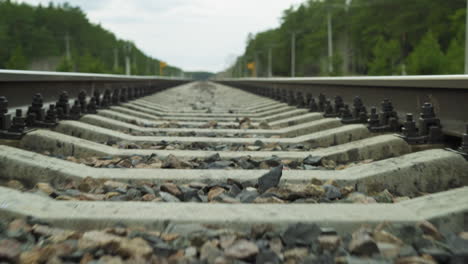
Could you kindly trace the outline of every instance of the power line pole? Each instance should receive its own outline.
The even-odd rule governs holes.
[[[125,47],[126,51],[125,57],[125,61],[126,75],[131,75],[131,66],[130,55],[132,47],[131,47],[130,43],[127,43]]]
[[[119,68],[118,53],[118,48],[114,48],[114,71],[117,72]]]
[[[295,55],[296,57],[296,32],[294,31],[292,32],[291,41],[291,77],[295,77],[295,72],[296,72],[295,68],[296,60]]]
[[[327,18],[328,24],[328,58],[329,56],[328,64],[328,68],[330,75],[333,71],[333,46],[332,27],[332,19],[331,12],[329,9]]]
[[[65,40],[66,54],[66,59],[69,61],[71,61],[71,57],[70,44],[70,37],[68,33],[68,31],[65,36]]]
[[[254,74],[253,74],[254,76],[252,77],[258,77],[259,69],[260,68],[259,65],[258,52],[255,52],[254,63]]]
[[[150,72],[150,59],[151,58],[147,57],[146,66],[146,74],[148,75],[152,74]]]
[[[268,49],[268,77],[272,78],[272,49],[270,46]]]
[[[468,0],[467,0],[467,4],[466,19],[466,23],[465,28],[466,26],[465,39],[465,66],[464,73],[467,74],[468,74]]]

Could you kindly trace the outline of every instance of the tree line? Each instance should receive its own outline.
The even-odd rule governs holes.
[[[295,40],[295,76],[331,76],[354,75],[397,75],[462,74],[464,70],[464,59],[466,0],[367,0],[332,0],[318,1],[310,0],[297,7],[285,10],[281,19],[281,25],[277,28],[249,35],[245,51],[227,71],[228,75],[236,77],[256,75],[260,77],[272,76],[291,76],[291,61],[293,44]],[[246,65],[255,62],[255,69],[249,70]],[[329,50],[331,34],[332,49]]]
[[[170,66],[160,68],[160,60],[147,56],[131,42],[119,39],[111,32],[105,29],[101,25],[91,23],[80,8],[71,6],[67,3],[55,5],[51,3],[47,6],[33,6],[23,3],[18,3],[7,0],[0,0],[0,68],[9,69],[29,69],[33,62],[50,58],[59,58],[56,70],[61,71],[67,71],[97,73],[125,74],[126,70],[125,64],[128,63],[132,75],[157,75],[161,72],[166,76],[180,76],[182,70],[176,67]]]

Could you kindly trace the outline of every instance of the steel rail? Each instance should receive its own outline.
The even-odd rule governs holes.
[[[71,99],[77,98],[79,92],[83,90],[89,95],[93,94],[95,90],[99,90],[102,94],[106,88],[111,90],[130,87],[131,88],[139,87],[154,88],[165,88],[185,83],[190,79],[150,76],[133,76],[106,74],[68,73],[55,72],[35,71],[0,70],[0,96],[4,96],[8,98],[8,105],[9,109],[25,107],[31,103],[32,96],[38,92],[42,95],[45,103],[53,102],[57,101],[59,94],[63,91],[67,91]]]
[[[439,76],[393,76],[371,77],[330,77],[308,78],[256,78],[218,79],[213,81],[227,85],[247,89],[282,89],[291,90],[295,93],[300,92],[304,95],[311,94],[315,97],[322,93],[332,100],[336,96],[342,96],[346,104],[351,106],[355,96],[360,96],[367,107],[375,106],[379,107],[383,99],[387,98],[391,100],[401,120],[403,120],[406,113],[412,113],[419,116],[421,105],[426,102],[432,103],[438,116],[441,120],[444,133],[449,135],[461,137],[466,131],[466,124],[468,124],[468,75],[441,75]]]

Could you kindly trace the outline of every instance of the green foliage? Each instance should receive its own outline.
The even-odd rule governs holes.
[[[445,56],[441,50],[440,46],[437,39],[430,30],[422,39],[408,58],[408,73],[413,75],[417,74],[428,75],[439,74],[444,72],[444,68]]]
[[[83,56],[80,57],[78,61],[78,68],[80,72],[97,73],[105,73],[105,65],[97,58],[92,56],[92,55],[88,53]]]
[[[90,23],[85,14],[77,7],[73,7],[66,3],[55,5],[51,3],[47,6],[36,6],[10,1],[0,0],[0,68],[16,68],[27,69],[27,62],[57,57],[65,57],[67,41],[72,55],[72,61],[61,60],[56,70],[63,71],[72,71],[102,73],[124,73],[124,56],[128,55],[137,62],[133,67],[132,74],[137,75],[151,74],[155,75],[160,73],[155,65],[159,64],[159,60],[147,56],[132,43],[119,39],[112,33],[98,25]],[[178,68],[168,66],[167,71],[168,75],[177,75],[182,71]],[[118,68],[114,68],[115,50],[118,55]]]
[[[464,47],[462,43],[465,43],[455,39],[453,39],[449,47],[446,57],[444,68],[445,73],[450,74],[463,74],[464,72],[464,63],[465,51]]]
[[[397,40],[386,40],[382,37],[379,37],[375,46],[373,50],[373,60],[369,64],[369,75],[393,75],[398,73],[398,61],[401,56],[400,45]]]
[[[56,70],[56,71],[63,72],[70,72],[74,71],[73,62],[65,57],[63,57],[58,66]]]
[[[186,72],[187,75],[191,78],[195,80],[206,80],[213,76],[215,74],[208,72]]]
[[[10,58],[6,63],[6,65],[9,69],[13,69],[22,70],[26,69],[27,65],[27,60],[25,56],[23,54],[21,47],[17,47],[12,54]]]
[[[235,76],[245,75],[245,62],[251,62],[257,57],[260,67],[259,76],[267,76],[268,49],[273,46],[273,76],[290,76],[291,62],[291,33],[296,32],[296,76],[343,75],[387,75],[400,74],[402,65],[408,62],[408,70],[410,74],[435,74],[460,73],[462,57],[461,53],[465,32],[466,0],[372,0],[353,0],[348,8],[345,8],[345,0],[329,0],[323,1],[309,0],[298,7],[285,10],[281,19],[281,25],[277,28],[255,34],[248,35],[246,50],[232,67]],[[332,53],[341,55],[333,58],[335,73],[328,73],[328,45],[327,16],[330,12],[332,19],[332,25],[334,49]],[[430,42],[422,43],[430,28],[433,35]],[[427,53],[429,48],[434,48],[432,54]]]

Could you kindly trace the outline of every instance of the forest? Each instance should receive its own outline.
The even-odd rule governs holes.
[[[294,76],[397,75],[463,74],[464,70],[466,0],[330,0],[320,1],[309,0],[301,5],[284,11],[281,20],[281,25],[277,28],[249,35],[245,51],[227,71],[227,75],[235,77],[246,76],[292,76],[291,50],[294,36],[296,57]],[[330,27],[332,48],[329,50],[329,25]],[[246,66],[250,63],[255,63],[255,67],[251,70]]]
[[[55,5],[51,3],[47,6],[32,6],[27,4],[12,2],[8,0],[0,0],[0,68],[7,69],[35,69],[33,65],[40,63],[55,65],[51,70],[80,72],[125,74],[126,56],[132,75],[158,75],[161,71],[164,76],[181,76],[183,70],[169,65],[160,71],[160,63],[158,59],[147,56],[131,42],[119,39],[111,32],[99,25],[91,23],[80,8],[70,6],[69,4]]]

